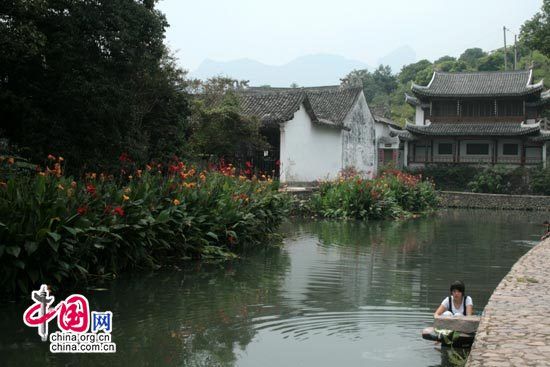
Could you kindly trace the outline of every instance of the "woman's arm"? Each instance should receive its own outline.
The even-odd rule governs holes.
[[[442,304],[437,308],[437,309],[434,314],[434,318],[439,316],[448,309]]]
[[[473,315],[473,305],[467,305],[466,308],[466,315],[468,316]]]

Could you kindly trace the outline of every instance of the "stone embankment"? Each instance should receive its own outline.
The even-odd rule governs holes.
[[[550,366],[550,239],[546,239],[520,258],[497,287],[485,308],[466,367]]]
[[[520,195],[512,195],[492,194],[464,192],[442,191],[439,192],[440,204],[441,207],[456,208],[494,209],[519,210],[531,210],[550,211],[550,196]]]

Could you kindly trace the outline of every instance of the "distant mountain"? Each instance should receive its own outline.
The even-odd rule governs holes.
[[[370,68],[367,64],[359,61],[347,59],[341,56],[329,54],[315,54],[297,58],[288,63],[278,66],[264,64],[260,62],[246,58],[225,62],[220,62],[207,59],[202,62],[196,70],[190,73],[191,77],[204,79],[219,75],[229,76],[236,79],[249,80],[251,86],[269,85],[275,87],[287,87],[294,83],[303,86],[335,85],[340,83],[340,79],[347,75],[351,70]]]
[[[383,57],[378,60],[378,64],[389,65],[391,68],[393,73],[395,74],[399,73],[404,65],[410,64],[416,62],[416,52],[409,45],[404,45],[392,51]]]

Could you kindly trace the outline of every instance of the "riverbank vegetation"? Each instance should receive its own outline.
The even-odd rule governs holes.
[[[480,166],[434,165],[419,170],[415,170],[414,173],[421,174],[434,182],[437,189],[441,190],[456,191],[467,191],[483,193],[528,195],[550,195],[550,168],[534,167],[530,168],[522,167],[512,169],[503,165],[487,166]]]
[[[230,257],[251,247],[263,245],[272,239],[288,208],[286,197],[278,192],[278,183],[264,177],[256,178],[251,171],[239,172],[231,165],[221,164],[202,170],[177,160],[166,163],[152,163],[138,169],[128,155],[120,155],[121,169],[118,175],[88,173],[80,180],[63,174],[63,158],[50,156],[43,170],[36,166],[34,172],[30,172],[12,158],[5,159],[0,163],[4,180],[0,180],[0,291],[26,291],[38,282],[56,284],[112,275],[131,268],[151,268],[192,258]]]
[[[434,210],[437,204],[437,196],[433,182],[425,180],[419,175],[414,175],[394,170],[386,170],[378,177],[371,180],[366,180],[356,175],[342,175],[337,180],[320,183],[319,190],[303,208],[305,213],[325,218],[356,219],[362,220],[377,219],[392,219],[408,217],[414,214]]]

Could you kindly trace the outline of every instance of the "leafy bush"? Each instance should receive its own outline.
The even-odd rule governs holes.
[[[487,193],[493,193],[500,194],[508,192],[510,188],[505,180],[506,168],[502,166],[496,166],[492,167],[489,167],[478,173],[474,177],[472,181],[468,183],[468,187],[474,192]]]
[[[33,174],[11,174],[0,177],[0,290],[11,291],[18,289],[26,292],[29,287],[38,283],[59,284],[70,279],[82,280],[94,276],[113,274],[135,267],[152,267],[189,258],[229,256],[250,246],[261,245],[271,237],[288,210],[286,197],[278,192],[278,184],[270,180],[260,181],[254,177],[236,176],[234,167],[228,166],[216,167],[212,170],[200,172],[182,162],[173,162],[167,165],[149,165],[143,170],[130,170],[126,166],[118,178],[109,175],[90,173],[80,182],[62,174],[62,158],[52,157],[47,169]],[[1,163],[6,173],[16,164],[10,158]]]
[[[521,167],[511,170],[503,165],[495,165],[484,169],[484,170],[476,174],[470,183],[468,183],[468,187],[474,192],[501,194],[524,194],[530,192],[529,181],[529,177],[531,173],[528,169]]]
[[[430,178],[435,184],[436,188],[443,190],[455,190],[462,191],[467,189],[469,183],[480,170],[479,168],[470,166],[456,165],[448,164],[450,165],[429,165],[422,170],[416,171],[414,172],[422,175],[424,177]]]
[[[533,170],[531,178],[531,189],[533,193],[541,194],[546,195],[550,195],[550,168],[541,169]]]
[[[406,216],[412,212],[420,212],[432,209],[438,202],[433,184],[428,181],[422,181],[420,176],[416,176],[396,171],[386,171],[378,178],[371,180],[365,180],[359,177],[341,177],[335,181],[321,182],[318,192],[311,197],[309,210],[314,214],[329,218],[349,218],[365,220],[372,219],[395,218]]]

